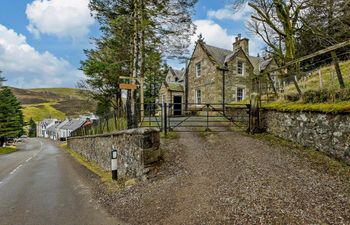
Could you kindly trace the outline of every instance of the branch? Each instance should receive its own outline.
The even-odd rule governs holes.
[[[287,35],[275,25],[271,20],[269,15],[264,13],[260,8],[255,5],[251,3],[248,3],[248,5],[254,9],[262,18],[262,19],[255,16],[252,16],[253,19],[256,19],[262,22],[264,22],[270,26],[274,31],[283,36]]]

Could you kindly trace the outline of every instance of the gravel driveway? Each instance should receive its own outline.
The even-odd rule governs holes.
[[[201,135],[197,133],[180,133],[180,138],[173,140],[163,140],[162,146],[165,152],[164,162],[151,174],[149,180],[140,183],[120,193],[107,194],[99,200],[105,204],[112,214],[130,224],[162,224],[166,225],[179,224],[310,224],[350,224],[350,169],[343,165],[317,153],[286,145],[276,145],[269,141],[256,139],[237,133],[218,133],[206,135]]]

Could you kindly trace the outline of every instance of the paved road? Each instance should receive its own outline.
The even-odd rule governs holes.
[[[19,151],[11,154],[0,156],[0,224],[5,225],[19,224],[24,225],[38,225],[45,224],[56,225],[82,224],[87,225],[120,224],[117,220],[107,215],[91,197],[91,191],[84,177],[80,173],[75,162],[63,151],[58,148],[55,144],[48,140],[38,139],[27,139],[24,143],[19,146]]]

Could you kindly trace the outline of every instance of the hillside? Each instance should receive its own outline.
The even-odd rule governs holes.
[[[40,121],[45,118],[54,117],[59,119],[63,119],[68,116],[69,117],[74,117],[83,114],[91,113],[95,112],[96,103],[88,100],[86,96],[78,89],[72,88],[51,88],[31,89],[27,89],[11,88],[18,99],[21,102],[25,119],[27,121],[31,118],[36,121]]]
[[[324,89],[331,90],[335,90],[339,89],[339,85],[336,73],[333,65],[329,65],[321,68],[320,68],[322,79],[322,88]],[[320,79],[319,70],[315,70],[310,73],[308,77],[304,80],[299,80],[299,84],[302,91],[303,92],[307,91],[308,90],[319,90],[320,88]],[[346,87],[349,88],[350,84],[350,60],[346,61],[344,61],[339,63],[340,67]],[[296,93],[295,85],[291,84],[285,88],[285,93]]]

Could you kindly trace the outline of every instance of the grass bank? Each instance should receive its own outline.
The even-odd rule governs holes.
[[[316,103],[312,104],[310,103],[294,102],[280,101],[276,101],[274,102],[268,103],[264,103],[262,106],[263,108],[281,111],[311,111],[327,113],[329,113],[350,112],[350,102],[346,102],[326,103]]]
[[[60,146],[62,148],[74,158],[78,163],[82,165],[87,169],[98,176],[100,178],[102,185],[103,183],[108,191],[120,191],[124,189],[125,187],[134,185],[137,182],[134,180],[126,180],[122,178],[118,179],[118,181],[116,181],[112,180],[111,173],[110,171],[106,171],[100,168],[99,166],[85,158],[84,156],[74,151],[68,147],[67,143],[65,143]]]
[[[16,151],[17,151],[16,146],[10,146],[6,147],[0,147],[0,154],[7,154],[12,153]]]

